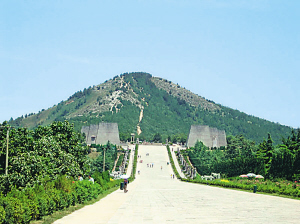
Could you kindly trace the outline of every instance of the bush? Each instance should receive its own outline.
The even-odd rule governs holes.
[[[167,145],[168,156],[169,156],[170,161],[173,171],[178,179],[181,179],[180,175],[177,170],[174,163],[171,153],[169,145]]]
[[[4,222],[6,214],[5,210],[4,210],[3,206],[0,206],[0,223]]]
[[[49,215],[58,210],[66,208],[77,203],[82,203],[97,198],[99,194],[103,193],[103,188],[97,182],[93,183],[87,180],[79,181],[73,181],[65,176],[60,176],[57,180],[51,181],[46,178],[39,184],[32,187],[21,190],[13,189],[5,196],[0,193],[0,223],[28,223],[32,220],[40,219],[43,216]],[[101,179],[106,189],[113,187],[117,184],[119,184],[121,180],[115,181],[104,181],[108,179],[107,173],[101,174],[100,172]],[[102,179],[103,175],[105,179]]]
[[[91,181],[83,180],[84,181],[80,181],[76,182],[76,187],[75,189],[77,194],[77,198],[79,203],[83,203],[97,197],[99,194],[103,192],[103,190],[99,184],[98,183],[94,183],[94,185]]]

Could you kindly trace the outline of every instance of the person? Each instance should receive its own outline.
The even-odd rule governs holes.
[[[83,179],[81,175],[79,175],[78,178],[79,181],[83,181]]]
[[[124,193],[127,193],[128,192],[127,188],[128,180],[126,179],[124,179]]]
[[[175,176],[173,173],[173,180]]]
[[[162,171],[162,167],[161,165],[161,169]]]
[[[94,185],[94,180],[89,174],[89,181],[91,181]]]

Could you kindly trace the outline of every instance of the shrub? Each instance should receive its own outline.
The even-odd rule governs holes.
[[[180,175],[177,170],[174,163],[171,153],[169,145],[167,145],[168,156],[169,156],[170,161],[173,171],[178,179],[181,179]]]
[[[6,214],[5,210],[4,210],[3,206],[0,206],[0,223],[4,222]]]
[[[75,189],[77,194],[77,198],[79,203],[83,203],[97,197],[99,194],[103,192],[103,190],[99,184],[95,183],[93,184],[92,182],[85,180],[81,181],[79,181],[76,183],[76,187]]]

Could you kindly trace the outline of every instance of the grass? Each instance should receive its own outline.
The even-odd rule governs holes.
[[[182,179],[184,181],[193,183],[202,184],[219,187],[232,189],[235,190],[239,190],[248,192],[252,192],[255,185],[257,186],[257,192],[255,193],[277,196],[300,200],[300,183],[298,182],[294,183],[290,181],[284,180],[278,180],[274,181],[268,180],[246,179],[242,179],[237,177],[235,178],[231,178],[218,180],[208,181],[202,180],[198,178],[194,180]]]
[[[110,194],[120,188],[119,187],[119,186],[115,187],[114,187],[105,191],[96,198],[84,203],[85,204],[77,204],[74,206],[72,206],[63,210],[57,211],[52,214],[48,216],[44,216],[41,220],[34,220],[29,223],[32,224],[50,224],[59,219],[63,218],[63,217],[68,215],[75,211],[80,209],[87,205],[89,205],[93,204]]]

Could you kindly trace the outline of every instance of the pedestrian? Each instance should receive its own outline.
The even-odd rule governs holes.
[[[79,175],[78,178],[79,181],[83,181],[83,179],[81,175]]]
[[[171,173],[171,177],[172,179],[172,175]]]
[[[94,185],[94,178],[92,178],[89,174],[89,181],[91,181]]]
[[[124,179],[124,193],[127,193],[128,192],[127,188],[128,180],[126,179]]]
[[[173,180],[175,176],[173,173]]]
[[[161,169],[162,171],[162,167],[161,165]]]

